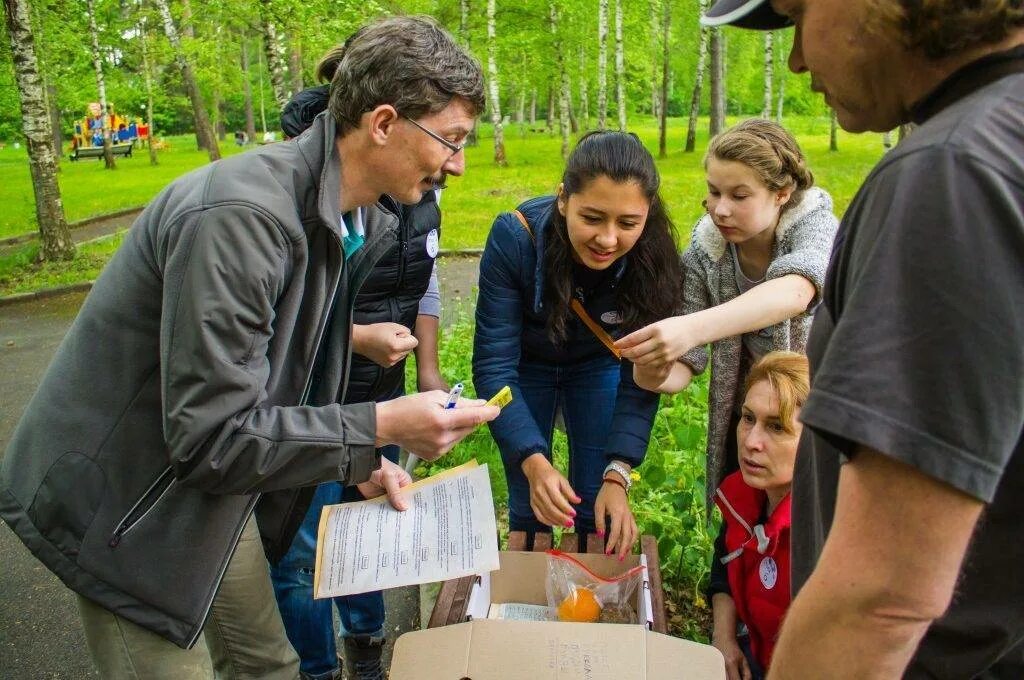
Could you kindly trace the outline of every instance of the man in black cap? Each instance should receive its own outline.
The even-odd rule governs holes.
[[[1013,0],[719,0],[704,17],[704,23],[771,30],[794,24],[797,29],[788,65],[796,73],[808,72],[846,130],[883,132],[910,121],[919,127],[873,169],[844,216],[808,347],[812,370],[812,392],[800,415],[805,424],[794,480],[792,564],[794,601],[781,632],[769,677],[1024,678],[1024,533],[1014,492],[1024,488],[1024,137],[1024,1]]]

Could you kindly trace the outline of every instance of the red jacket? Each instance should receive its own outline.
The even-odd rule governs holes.
[[[763,526],[759,522],[767,503],[766,492],[747,486],[739,471],[727,476],[717,491],[715,501],[722,513],[726,527],[725,540],[727,555],[722,559],[727,568],[730,589],[739,617],[749,628],[752,652],[764,670],[768,669],[783,617],[791,601],[790,584],[790,550],[791,494],[786,495]]]

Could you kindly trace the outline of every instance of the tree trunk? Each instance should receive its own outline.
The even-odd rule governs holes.
[[[106,98],[105,81],[102,63],[97,24],[95,17],[95,7],[94,0],[87,0],[86,6],[91,40],[91,51],[99,98],[102,119],[103,153],[106,169],[117,169],[111,147],[111,137],[110,118]]]
[[[293,95],[301,92],[304,88],[304,81],[302,69],[302,55],[301,46],[296,39],[293,39],[295,43],[289,53],[289,68],[291,79],[291,88]]]
[[[660,93],[658,74],[660,61],[658,50],[659,35],[658,0],[648,0],[649,20],[650,59],[651,67],[650,81],[651,99],[651,115],[659,119]]]
[[[830,140],[829,149],[832,153],[838,151],[838,131],[837,114],[835,109],[830,109]]]
[[[286,105],[291,96],[286,83],[286,69],[278,34],[271,13],[270,0],[260,0],[260,16],[267,67],[270,75],[272,91],[279,110]]]
[[[763,88],[764,94],[763,101],[763,105],[761,117],[765,119],[770,119],[772,111],[773,97],[774,63],[773,37],[774,33],[771,31],[766,31],[764,39],[764,81]]]
[[[6,26],[11,43],[12,57],[22,117],[22,128],[25,135],[36,208],[36,216],[40,237],[39,260],[71,259],[74,255],[74,247],[64,213],[57,175],[57,162],[49,116],[44,103],[42,80],[40,76],[28,6],[23,0],[4,0]]]
[[[787,79],[787,75],[784,68],[781,75],[778,89],[777,104],[775,122],[781,125],[783,121],[785,94],[785,87]]]
[[[586,64],[586,58],[585,49],[581,44],[579,54],[579,70],[580,76],[579,80],[580,98],[580,110],[581,126],[584,130],[589,129],[590,125],[589,91]]]
[[[531,90],[531,95],[529,113],[529,125],[532,129],[536,124],[537,100],[537,90],[535,86]]]
[[[710,30],[711,84],[711,98],[710,133],[713,137],[723,131],[725,127],[725,99],[724,60],[721,30],[722,29],[714,28]]]
[[[460,20],[459,37],[464,47],[468,50],[470,46],[470,39],[468,23],[469,11],[469,0],[460,0]]]
[[[243,37],[241,49],[241,64],[243,79],[243,95],[245,119],[245,133],[248,141],[251,143],[255,141],[256,132],[255,127],[250,68],[248,48],[248,41]]]
[[[607,49],[608,27],[608,0],[599,0],[598,31],[598,67],[597,128],[604,131],[607,127]]]
[[[898,127],[898,142],[902,142],[904,138],[910,135],[916,127],[916,125],[912,123],[906,123]]]
[[[257,71],[258,75],[261,125],[262,132],[264,137],[267,135],[268,129],[267,130],[265,103],[265,86],[263,78],[264,72],[264,67],[262,62],[263,56],[263,51],[257,51],[258,61],[258,67]]]
[[[618,127],[619,131],[625,131],[627,123],[625,92],[624,56],[623,35],[623,13],[622,0],[615,0],[615,54],[617,111],[618,115]]]
[[[708,47],[708,29],[701,26],[699,29],[700,33],[697,64],[693,91],[691,98],[688,126],[684,152],[694,152],[695,146],[696,131],[706,67]],[[707,0],[700,0],[699,16],[703,16],[707,8]]]
[[[193,114],[197,131],[200,136],[209,142],[208,152],[210,161],[220,160],[219,148],[212,131],[202,94],[198,87],[190,65],[182,49],[180,39],[169,8],[167,0],[154,0],[163,20],[165,32],[171,45],[177,65],[181,73],[193,110]]]
[[[150,165],[155,166],[159,164],[156,150],[153,144],[154,137],[153,112],[154,103],[151,65],[149,57],[149,36],[144,24],[140,24],[139,29],[143,61],[143,69],[147,100],[146,113],[147,117],[148,137],[148,150]]]
[[[559,124],[561,136],[561,151],[563,159],[567,159],[570,148],[570,141],[569,80],[564,58],[562,42],[559,32],[559,21],[558,10],[554,0],[549,0],[548,4],[549,12],[549,26],[552,36],[560,85],[559,90]]]
[[[58,161],[62,155],[63,142],[61,128],[61,114],[58,102],[57,88],[51,84],[47,84],[45,89],[46,93],[47,107],[50,115],[51,127],[53,133],[54,147]]]
[[[499,91],[498,70],[496,62],[496,29],[495,24],[496,0],[488,0],[487,11],[487,55],[488,67],[489,105],[494,132],[494,163],[500,166],[505,166],[507,162],[504,144]]]
[[[659,121],[659,158],[665,158],[667,154],[667,118],[668,90],[670,67],[670,37],[671,5],[668,0],[662,0],[662,66],[661,101]]]
[[[182,0],[182,34],[189,39],[195,39],[194,27],[192,19],[192,12],[190,0]]]
[[[554,120],[555,116],[555,100],[554,89],[549,79],[548,86],[548,98],[546,123],[546,127],[549,134],[553,133]]]

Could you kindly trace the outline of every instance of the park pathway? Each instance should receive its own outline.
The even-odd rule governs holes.
[[[55,577],[32,557],[4,522],[0,522],[0,635],[0,673],[4,678],[31,679],[49,678],[67,680],[96,677],[89,659],[73,596]],[[15,426],[59,344],[81,306],[86,293],[78,292],[0,307],[0,452],[5,451]],[[442,323],[446,325],[473,306],[479,259],[474,257],[451,257],[440,260],[440,282],[444,308]],[[417,587],[388,590],[387,599],[389,638],[416,627],[420,621],[420,595]]]

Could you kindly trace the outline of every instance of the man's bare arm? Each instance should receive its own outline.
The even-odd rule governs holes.
[[[770,678],[900,678],[931,622],[947,610],[971,536],[984,503],[899,461],[869,449],[858,449],[855,456],[841,468],[835,517],[818,564],[788,611],[772,661]]]

